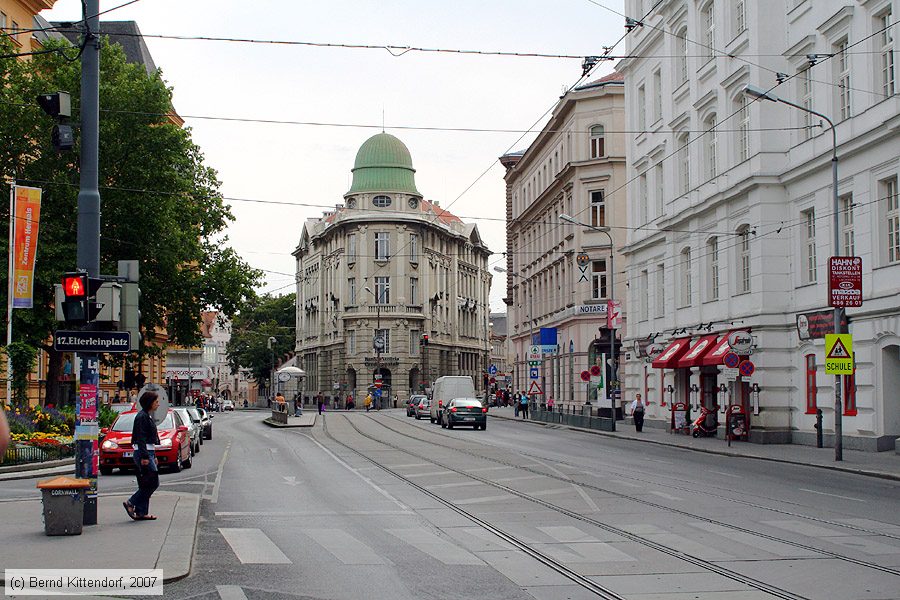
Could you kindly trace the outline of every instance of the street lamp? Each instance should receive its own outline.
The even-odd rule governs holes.
[[[606,234],[609,240],[610,247],[609,290],[609,300],[615,300],[615,293],[614,243],[610,231],[610,227],[600,226],[600,227],[581,222],[566,214],[559,214],[560,220]],[[612,307],[610,303],[607,304],[607,313],[609,336],[610,372],[608,384],[617,380],[617,359],[615,351],[615,324],[611,318],[611,311]],[[612,431],[616,430],[615,397],[611,384],[609,393],[611,408]]]
[[[529,292],[529,303],[530,319],[529,342],[529,346],[534,344],[534,329],[535,317],[533,307],[533,294]],[[495,266],[494,271],[501,273],[506,273],[512,277],[516,277],[521,279],[525,279],[522,275],[514,271],[509,271],[503,267]],[[526,350],[526,357],[528,354]]]
[[[364,290],[371,294],[375,300],[376,308],[376,332],[372,342],[376,352],[376,372],[380,378],[382,373],[381,354],[384,348],[385,340],[380,336],[381,329],[380,324],[381,302],[383,295],[380,297],[367,286],[365,286]]]
[[[764,89],[748,84],[744,89],[744,93],[756,99],[782,103],[802,111],[819,117],[828,123],[832,133],[832,180],[833,192],[832,196],[833,210],[833,248],[834,256],[840,256],[840,229],[839,215],[840,209],[838,191],[838,162],[836,132],[834,122],[823,114],[796,103],[781,98]],[[835,461],[842,461],[842,411],[841,388],[841,375],[835,375]],[[834,334],[841,334],[842,311],[841,307],[834,307]]]

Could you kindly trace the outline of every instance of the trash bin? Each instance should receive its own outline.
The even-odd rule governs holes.
[[[85,495],[85,490],[91,486],[88,480],[65,476],[62,476],[37,482],[37,488],[42,490],[43,496],[43,518],[46,536],[62,535],[80,535],[82,531]]]

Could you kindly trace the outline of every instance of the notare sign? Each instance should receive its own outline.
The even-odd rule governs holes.
[[[829,306],[841,308],[862,306],[862,262],[860,257],[831,257],[829,263]]]
[[[129,352],[130,342],[130,333],[126,331],[118,332],[78,331],[56,331],[53,337],[54,347],[57,351],[78,352],[90,352],[123,353]]]

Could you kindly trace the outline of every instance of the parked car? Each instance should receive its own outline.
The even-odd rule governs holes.
[[[202,444],[202,429],[199,422],[194,420],[191,411],[188,407],[175,407],[174,410],[181,416],[182,420],[189,428],[189,436],[191,440],[191,445],[192,455],[200,452],[200,448]]]
[[[196,409],[199,413],[201,418],[202,434],[201,439],[212,440],[212,420],[213,416],[207,410],[203,409]]]
[[[173,409],[169,409],[165,418],[157,426],[160,443],[155,446],[155,454],[160,467],[170,467],[172,471],[177,472],[192,466],[192,461],[189,432],[189,427]],[[100,472],[104,475],[110,475],[114,468],[127,469],[134,468],[131,436],[135,417],[138,410],[120,413],[109,429],[104,428],[101,432],[105,436],[100,448]]]
[[[407,409],[407,416],[415,416],[415,411],[416,407],[423,398],[427,396],[415,394],[417,395],[411,395],[407,401],[406,405]]]
[[[487,417],[488,408],[484,407],[481,400],[477,398],[454,398],[444,409],[442,427],[452,429],[456,426],[467,426],[471,425],[475,429],[486,429]]]
[[[416,406],[414,415],[417,421],[424,417],[428,417],[430,413],[430,408],[431,400],[424,396],[422,396]]]
[[[432,401],[430,407],[430,419],[432,423],[438,422],[443,426],[443,409],[455,398],[473,398],[476,396],[474,382],[470,376],[442,376],[435,381],[432,394]]]
[[[222,407],[224,411],[234,411],[234,404],[232,400],[225,399],[222,403]]]

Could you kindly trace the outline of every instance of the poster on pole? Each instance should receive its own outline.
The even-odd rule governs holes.
[[[37,248],[41,203],[41,188],[13,186],[14,218],[10,252],[13,260],[13,269],[11,274],[12,308],[32,308],[35,260]]]

